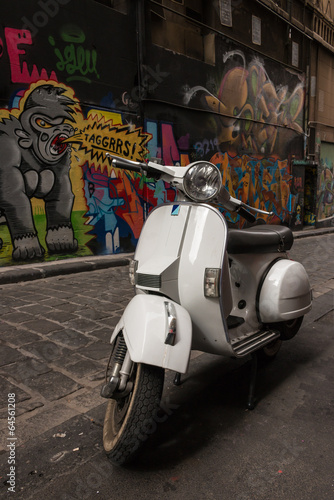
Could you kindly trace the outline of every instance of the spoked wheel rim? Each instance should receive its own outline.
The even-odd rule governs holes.
[[[112,399],[108,404],[105,417],[104,430],[104,435],[103,437],[105,449],[107,451],[112,448],[112,446],[124,423],[130,407],[133,394],[135,387],[126,397],[116,400]],[[135,364],[130,379],[133,383],[135,381],[137,370],[137,364]]]

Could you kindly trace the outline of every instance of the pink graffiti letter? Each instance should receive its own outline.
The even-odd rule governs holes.
[[[179,162],[180,157],[177,145],[174,138],[173,129],[171,124],[161,124],[162,138],[162,144],[163,158],[166,165],[172,165],[176,162]]]
[[[7,49],[10,61],[11,77],[13,83],[32,83],[41,79],[46,80],[51,79],[57,81],[56,73],[52,70],[50,77],[48,75],[45,69],[43,68],[40,74],[35,64],[30,75],[26,61],[23,62],[21,68],[20,56],[26,54],[26,50],[18,47],[22,45],[32,45],[31,31],[22,29],[23,30],[9,28],[5,28],[5,36],[7,45]]]

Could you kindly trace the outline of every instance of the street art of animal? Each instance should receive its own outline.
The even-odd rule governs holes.
[[[75,252],[78,246],[71,223],[71,214],[74,198],[69,173],[71,161],[71,148],[65,141],[75,133],[73,126],[77,102],[73,96],[69,96],[65,89],[54,82],[43,83],[32,85],[21,100],[19,109],[11,112],[2,111],[0,125],[0,209],[7,222],[13,247],[13,260],[23,260],[42,257],[45,251],[39,240],[34,223],[31,201],[32,197],[44,199],[47,225],[46,244],[49,252]]]

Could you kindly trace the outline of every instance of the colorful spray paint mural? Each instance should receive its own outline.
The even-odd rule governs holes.
[[[215,94],[206,87],[196,86],[185,90],[184,103],[191,106],[193,101],[199,102],[202,107],[213,112],[217,134],[215,140],[216,144],[226,145],[227,148],[240,149],[262,155],[269,155],[282,150],[287,137],[287,131],[303,134],[301,125],[303,117],[302,113],[304,102],[304,90],[302,82],[297,84],[291,91],[287,85],[276,85],[271,81],[263,63],[256,58],[247,65],[245,53],[239,51],[231,51],[223,55],[224,64],[230,59],[235,61],[235,65],[230,70],[225,68],[221,80],[214,86],[217,90]],[[236,57],[243,61],[243,66],[237,65]]]
[[[87,2],[87,12],[82,10],[78,0],[64,1],[51,13],[35,11],[33,5],[26,5],[24,21],[4,23],[0,28],[0,63],[5,84],[0,94],[0,265],[69,257],[133,251],[148,213],[157,204],[175,199],[176,191],[167,184],[113,168],[106,152],[137,160],[159,156],[167,164],[187,165],[191,161],[202,159],[213,161],[220,168],[223,182],[233,195],[254,206],[275,212],[270,222],[290,224],[296,217],[297,197],[291,170],[291,143],[302,136],[302,118],[304,99],[303,81],[272,64],[268,66],[250,53],[230,49],[233,44],[217,39],[219,57],[216,66],[198,66],[198,62],[176,55],[157,47],[148,52],[145,64],[139,65],[134,13],[120,14],[95,2]],[[233,214],[229,214],[231,225],[242,226],[243,222]],[[101,19],[108,21],[108,34],[100,29]],[[123,40],[123,44],[113,44],[112,40]]]
[[[318,213],[317,214],[318,221],[322,221],[331,219],[334,225],[334,145],[322,142],[321,145],[321,152],[317,198]]]
[[[52,81],[40,82],[29,87],[20,100],[18,108],[0,111],[0,147],[2,154],[0,160],[0,208],[10,235],[3,235],[0,245],[8,250],[10,240],[12,247],[12,259],[19,260],[41,258],[47,249],[48,254],[78,253],[78,239],[74,235],[72,218],[76,219],[76,235],[80,235],[81,254],[89,250],[90,225],[94,228],[103,218],[104,228],[104,247],[113,253],[120,249],[120,233],[115,213],[120,206],[126,211],[121,218],[129,225],[136,241],[144,220],[141,211],[136,206],[135,195],[131,196],[134,179],[113,170],[111,160],[107,153],[139,161],[143,160],[147,153],[146,144],[150,138],[150,134],[142,133],[141,129],[125,125],[114,125],[113,121],[92,113],[85,119],[72,89]],[[45,229],[38,229],[41,213],[45,218]]]

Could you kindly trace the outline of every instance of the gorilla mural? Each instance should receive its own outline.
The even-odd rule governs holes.
[[[71,222],[71,215],[74,198],[69,173],[71,161],[71,147],[66,141],[74,134],[73,122],[76,102],[64,94],[66,89],[50,84],[42,84],[31,91],[27,98],[19,115],[10,114],[0,122],[0,210],[7,222],[13,247],[12,257],[16,260],[24,260],[42,257],[45,251],[41,245],[35,227],[30,199],[33,197],[43,199],[45,203],[46,221],[46,244],[49,252],[74,252],[78,249]]]

